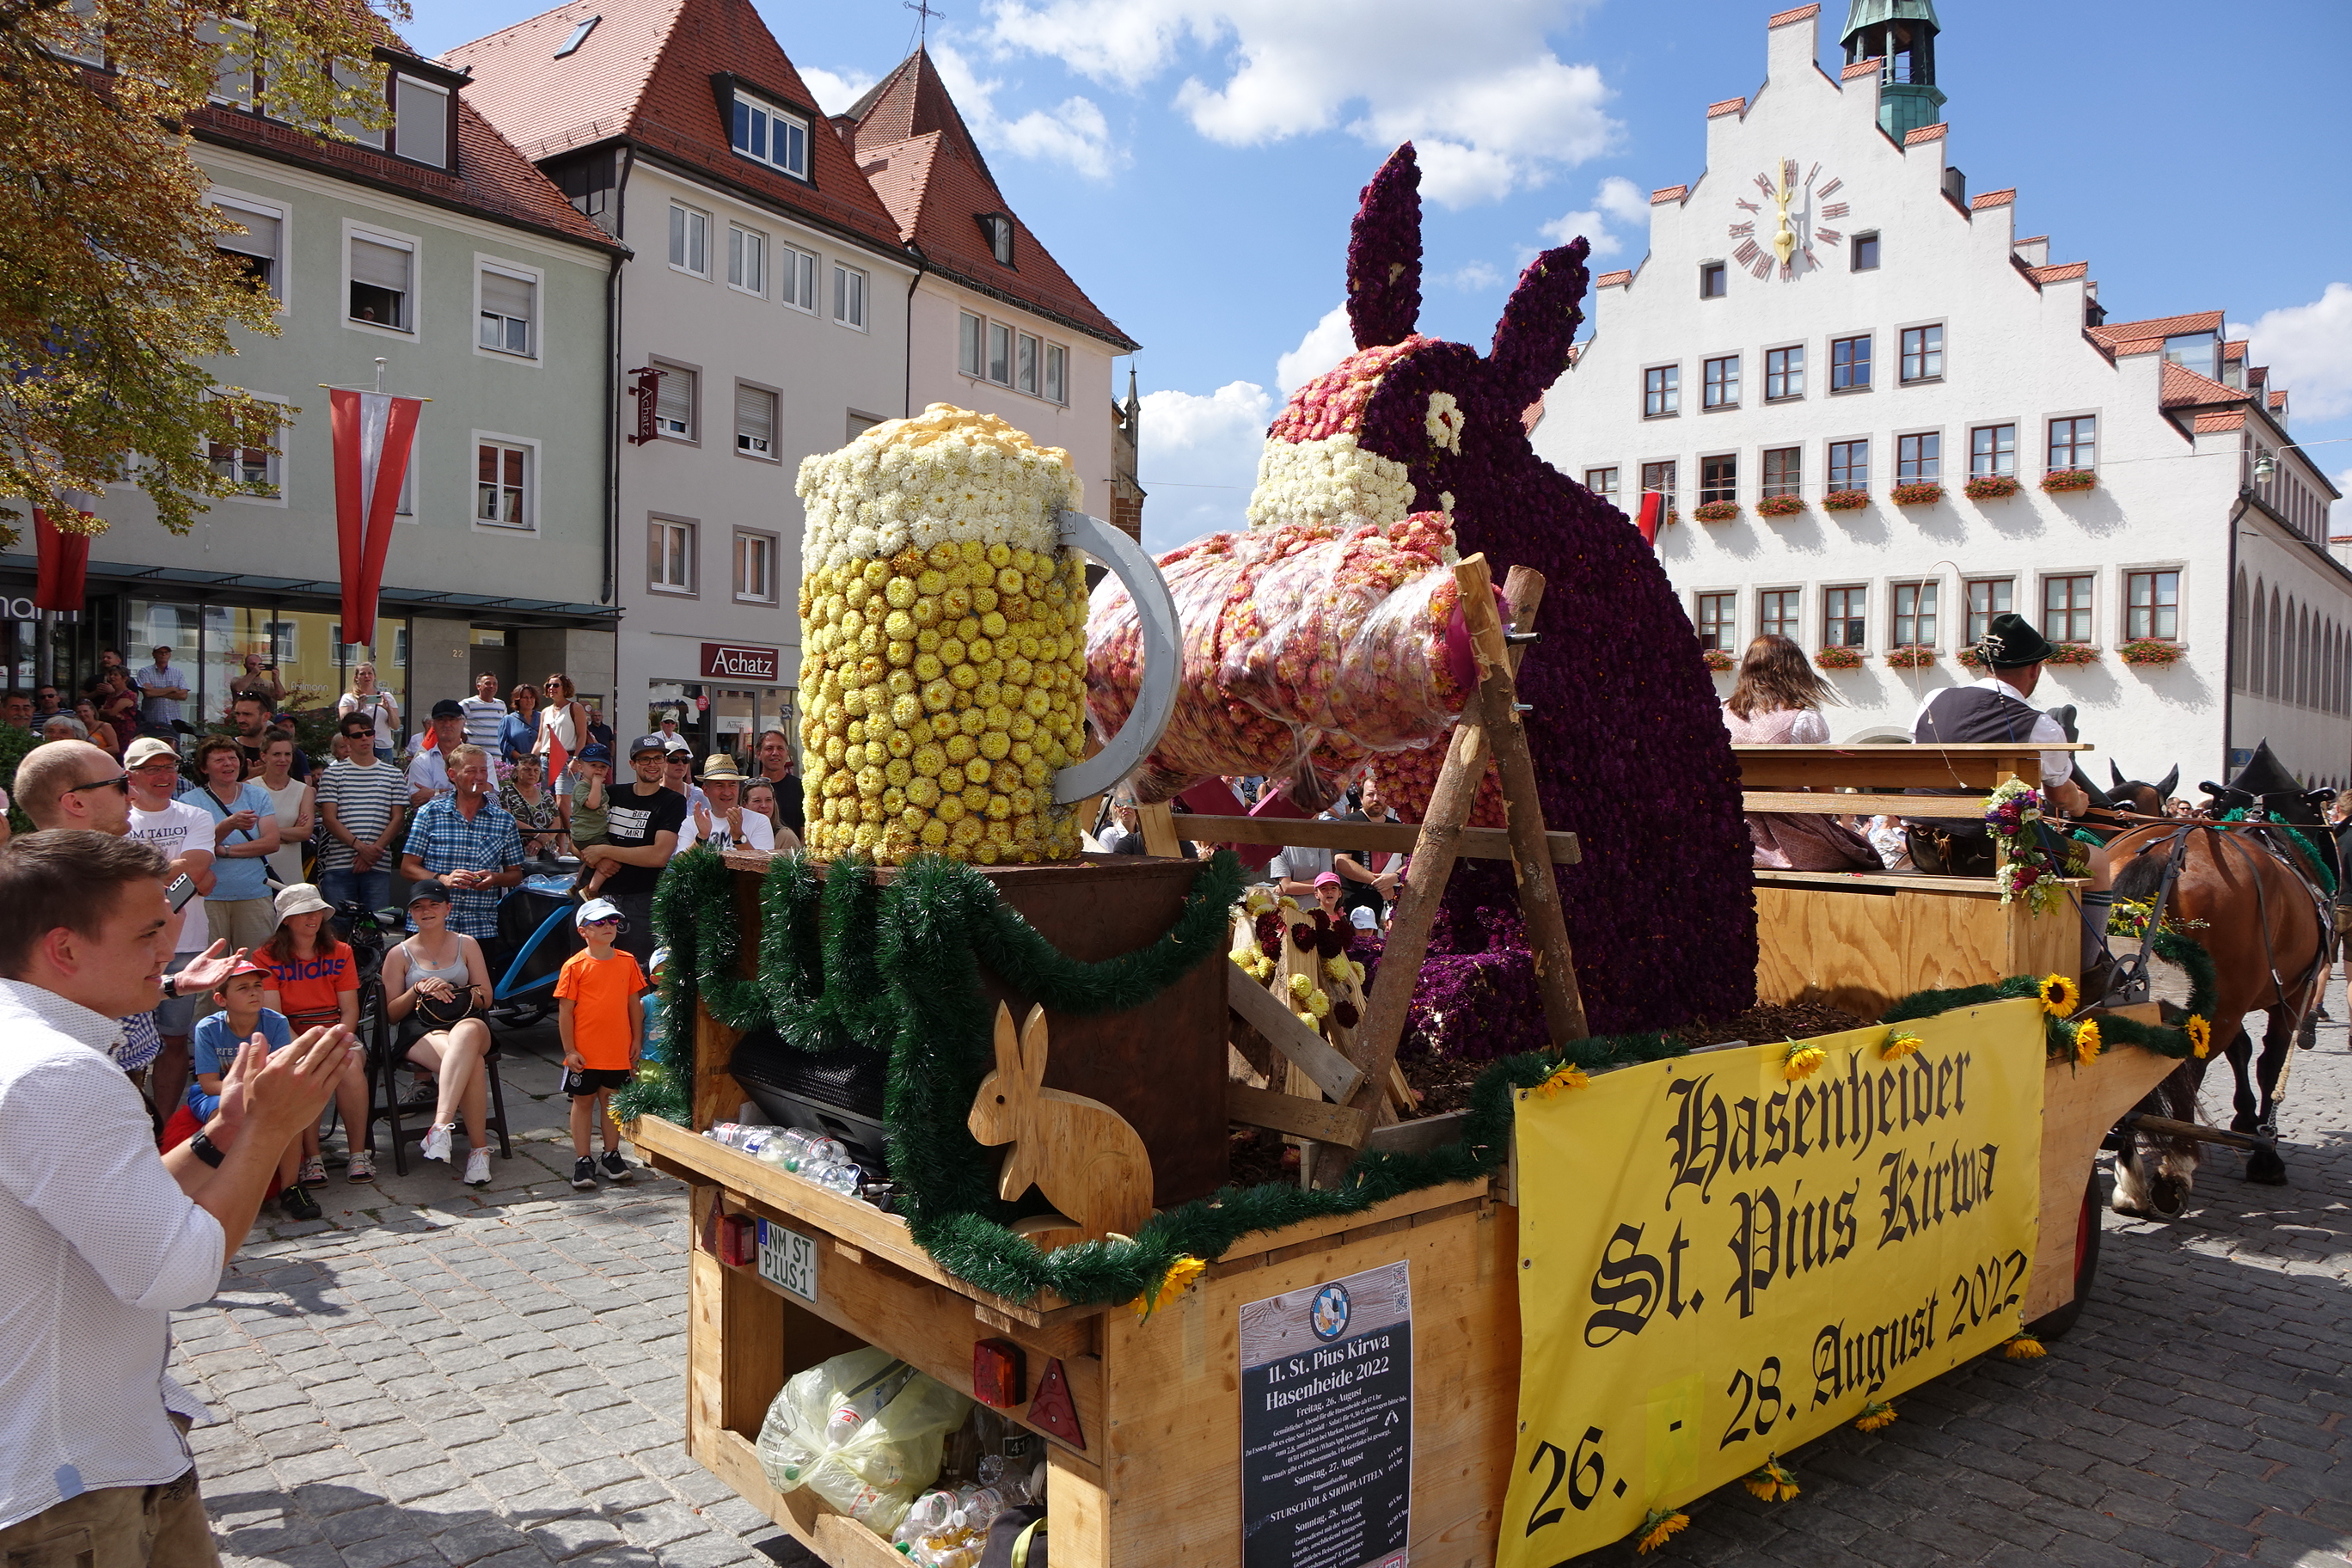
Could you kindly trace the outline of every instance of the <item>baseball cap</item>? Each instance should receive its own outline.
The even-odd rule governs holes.
[[[664,737],[664,748],[667,752],[677,752],[691,756],[691,748],[683,737],[673,735]]]
[[[163,653],[168,656],[173,651],[170,645],[156,645],[151,649],[151,653]]]
[[[273,976],[273,971],[249,958],[240,958],[215,989],[216,994],[225,990],[229,982],[245,975],[258,975],[266,978]]]
[[[640,736],[630,743],[629,755],[633,758],[647,752],[661,752],[667,749],[667,740],[657,732]]]
[[[1350,914],[1351,924],[1358,929],[1375,931],[1378,928],[1378,918],[1369,906],[1359,905]]]
[[[1340,886],[1342,879],[1334,872],[1327,871],[1316,876],[1313,885],[1318,888],[1324,885]]]
[[[412,887],[408,901],[410,905],[427,901],[447,903],[452,901],[453,894],[446,884],[437,879],[429,879],[416,883]]]
[[[444,699],[435,702],[430,711],[430,718],[436,720],[446,718],[462,719],[465,715],[464,708],[457,700]]]
[[[126,768],[134,769],[157,757],[171,758],[176,764],[179,753],[171,743],[158,737],[150,736],[134,740],[124,752],[124,764]]]
[[[616,905],[610,899],[595,898],[584,903],[575,916],[575,927],[607,921],[620,921],[623,917]]]
[[[598,763],[609,765],[613,761],[611,749],[601,742],[591,742],[579,750],[574,755],[574,761],[582,763]]]

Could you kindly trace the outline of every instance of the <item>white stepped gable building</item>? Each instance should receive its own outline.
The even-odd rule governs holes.
[[[1958,661],[1992,614],[2011,609],[2095,658],[2046,669],[2037,705],[2077,704],[2082,736],[2129,777],[2215,778],[2263,738],[2311,785],[2352,780],[2352,573],[2329,552],[2326,515],[2337,493],[2288,436],[2286,396],[2221,333],[2221,312],[2109,323],[2085,262],[2051,266],[2046,238],[2013,235],[2013,189],[1975,195],[1948,159],[1929,0],[1852,0],[1842,78],[1818,66],[1818,5],[1769,19],[1767,80],[1752,96],[1710,105],[1706,173],[1654,195],[1649,252],[1634,268],[1595,278],[1592,334],[1545,400],[1534,444],[1551,464],[1634,514],[1643,490],[1662,491],[1675,517],[1656,545],[1705,647],[1734,657],[1765,631],[1860,662],[1830,677],[1848,705],[1828,714],[1835,739],[1905,737],[1924,695],[1980,676]],[[2014,494],[1970,500],[1971,479],[2013,480]],[[1925,649],[1920,668],[1891,668],[1888,654]]]

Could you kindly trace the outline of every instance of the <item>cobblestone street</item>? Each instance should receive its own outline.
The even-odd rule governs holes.
[[[318,1194],[329,1218],[257,1231],[211,1305],[178,1317],[176,1371],[223,1419],[194,1434],[206,1495],[229,1562],[299,1568],[648,1563],[702,1568],[760,1560],[813,1562],[682,1452],[686,1234],[682,1187],[643,1170],[631,1185],[573,1193],[550,1028],[506,1039],[516,1153],[478,1194],[430,1163],[368,1187],[336,1180]],[[1700,1501],[1661,1558],[1722,1565],[2200,1564],[2241,1561],[2337,1567],[2352,1560],[2352,1057],[2338,1022],[2295,1060],[2284,1124],[2288,1187],[2248,1185],[2234,1153],[2216,1152],[2182,1221],[2156,1226],[2106,1215],[2098,1284],[2076,1329],[2038,1363],[1978,1362],[1901,1398],[1896,1425],[1874,1436],[1845,1429],[1785,1458],[1805,1487],[1800,1500],[1767,1506],[1729,1487]],[[2226,1105],[2227,1068],[2218,1068],[2207,1091],[2207,1116]],[[1633,1562],[1622,1547],[1583,1561]]]

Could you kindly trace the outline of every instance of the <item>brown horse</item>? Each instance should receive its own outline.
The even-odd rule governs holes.
[[[2166,919],[2190,921],[2215,964],[2217,997],[2210,1023],[2236,1075],[2234,1130],[2275,1137],[2275,1092],[2284,1062],[2305,1017],[2315,1013],[2329,929],[2326,908],[2297,852],[2274,847],[2260,826],[2230,826],[2183,820],[2142,825],[2117,836],[2108,846],[2118,899],[2153,899],[2177,850],[2180,870],[2165,901]],[[2136,1136],[2117,1163],[2115,1208],[2175,1217],[2184,1209],[2199,1161],[2194,1142]],[[2197,1100],[2209,1060],[2191,1058],[2168,1077],[2155,1093],[2162,1114],[2183,1122],[2196,1121]],[[2284,1170],[2274,1152],[2258,1149],[2247,1158],[2247,1179],[2272,1184],[2284,1184]],[[2255,1010],[2269,1018],[2262,1056],[2249,1083],[2252,1047],[2242,1019]]]

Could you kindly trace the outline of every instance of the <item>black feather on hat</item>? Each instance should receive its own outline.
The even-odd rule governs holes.
[[[1987,666],[1996,669],[2021,668],[2045,661],[2055,649],[2027,620],[2012,612],[1995,615],[1977,648]]]

